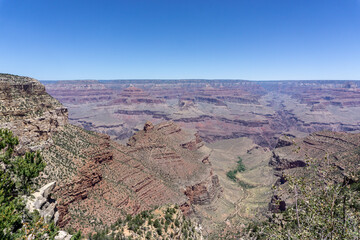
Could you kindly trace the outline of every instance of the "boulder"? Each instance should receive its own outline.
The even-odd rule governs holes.
[[[144,131],[147,132],[153,129],[154,127],[152,123],[153,122],[147,121],[144,126]]]
[[[34,193],[27,199],[26,208],[30,211],[28,212],[33,212],[36,210],[38,211],[41,217],[43,217],[45,222],[48,223],[53,219],[56,225],[58,219],[58,215],[56,205],[57,207],[57,202],[53,199],[51,199],[51,193],[55,186],[56,186],[56,182],[52,182],[48,184],[39,189]]]
[[[54,237],[56,238],[53,239],[58,240],[70,240],[72,236],[73,235],[71,235],[68,233],[64,231],[59,231],[58,235]]]

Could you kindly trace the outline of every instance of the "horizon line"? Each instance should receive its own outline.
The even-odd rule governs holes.
[[[207,81],[219,81],[223,80],[230,81],[239,81],[258,82],[265,81],[269,82],[274,81],[360,81],[360,79],[260,79],[252,80],[244,79],[222,78],[213,78],[215,79],[209,78],[116,78],[112,79],[37,79],[40,81],[146,81],[192,81],[197,80],[202,81],[206,80]]]

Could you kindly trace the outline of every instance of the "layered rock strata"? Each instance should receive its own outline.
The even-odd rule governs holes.
[[[142,127],[145,122],[149,120],[155,123],[171,120],[176,122],[184,128],[197,130],[204,141],[211,143],[218,140],[245,137],[249,137],[261,146],[274,148],[280,135],[286,133],[302,137],[309,133],[325,130],[355,132],[360,130],[360,117],[359,82],[339,81],[276,81],[254,82],[238,80],[122,80],[120,81],[101,81],[93,82],[93,86],[100,85],[104,88],[98,90],[99,99],[95,98],[89,101],[82,101],[82,96],[94,94],[87,88],[89,81],[76,81],[67,83],[65,87],[72,91],[72,97],[78,101],[63,99],[63,103],[68,106],[72,116],[71,122],[87,129],[108,134],[114,139],[122,143]],[[63,82],[46,82],[49,92],[60,99],[69,93],[62,92],[65,86]],[[101,96],[110,96],[107,100]]]
[[[71,117],[70,122],[90,130],[105,133],[122,143],[142,127],[147,120],[157,123],[170,120],[177,122],[184,128],[198,131],[201,137],[208,142],[245,136],[249,136],[264,145],[275,143],[269,136],[274,134],[269,125],[269,121],[263,116],[255,114],[251,111],[261,108],[259,99],[264,92],[260,86],[244,81],[236,81],[222,80],[216,81],[198,80],[165,81],[154,80],[125,81],[97,81],[106,88],[98,95],[103,97],[109,90],[114,91],[110,100],[97,100],[86,102],[82,101],[82,96],[93,92],[86,88],[88,81],[69,81],[65,86],[63,81],[59,82],[45,82],[49,93],[61,100],[70,109]],[[61,96],[64,86],[68,87],[70,94],[73,89],[77,89],[78,93],[73,92],[72,97],[78,99],[74,101],[63,98],[67,93]],[[269,110],[265,110],[266,115]],[[238,110],[244,107],[242,111]]]
[[[19,147],[18,151],[22,153],[26,150],[35,150],[42,149],[51,144],[51,137],[53,133],[60,131],[65,124],[67,124],[68,118],[67,109],[64,107],[56,100],[46,93],[45,88],[41,83],[34,79],[26,77],[4,74],[0,74],[0,103],[1,107],[0,118],[0,128],[6,128],[11,130],[15,135],[19,137]]]
[[[221,189],[211,169],[209,158],[211,150],[205,147],[199,135],[185,131],[173,122],[166,122],[154,125],[150,122],[146,123],[143,129],[130,138],[127,145],[121,145],[111,140],[108,135],[88,131],[67,123],[67,110],[61,104],[46,93],[44,87],[36,80],[29,78],[10,75],[1,75],[0,87],[0,98],[3,109],[0,121],[2,127],[7,126],[19,137],[22,149],[28,149],[32,150],[41,149],[43,157],[47,165],[37,180],[39,186],[47,185],[47,189],[53,188],[55,184],[50,182],[57,181],[57,185],[53,190],[53,196],[56,202],[49,198],[49,191],[40,189],[30,207],[39,209],[50,216],[54,212],[53,216],[45,221],[54,219],[60,227],[65,228],[70,226],[75,229],[82,229],[84,234],[113,223],[121,216],[128,214],[135,214],[159,205],[168,204],[188,205],[190,209],[193,204],[207,204],[213,200],[219,195]],[[200,189],[189,195],[185,195],[186,189]],[[89,89],[101,88],[90,81]],[[59,238],[67,238],[70,236],[62,234]]]
[[[129,141],[127,146],[121,145],[112,141],[106,136],[87,132],[77,127],[67,126],[65,135],[71,136],[73,131],[80,138],[76,141],[86,141],[89,147],[72,156],[78,161],[73,161],[75,172],[69,176],[66,184],[59,185],[55,190],[59,203],[58,208],[60,213],[59,226],[65,227],[70,225],[88,232],[100,223],[108,225],[116,221],[118,217],[127,214],[135,214],[158,205],[174,203],[181,205],[188,204],[190,208],[194,204],[208,204],[220,195],[221,189],[216,175],[211,172],[211,165],[202,161],[209,158],[210,150],[205,147],[198,136],[186,132],[171,121],[156,125],[148,122],[143,130],[133,136]],[[63,141],[55,141],[55,147],[60,149]],[[49,178],[56,175],[46,171]],[[82,145],[74,141],[74,145]]]
[[[49,81],[46,85],[47,87],[47,91],[49,94],[63,103],[82,104],[97,102],[108,101],[113,100],[116,94],[111,89],[107,89],[104,85],[95,80],[84,80],[81,85],[75,83],[78,81],[58,81],[56,84],[56,88],[53,88],[53,81]]]

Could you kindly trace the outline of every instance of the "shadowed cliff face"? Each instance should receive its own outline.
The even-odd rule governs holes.
[[[236,80],[124,80],[122,81],[76,81],[46,82],[47,91],[58,99],[70,109],[70,122],[87,129],[108,134],[112,139],[123,143],[137,131],[141,129],[144,123],[149,120],[155,123],[171,120],[185,128],[198,131],[203,140],[210,143],[218,140],[248,137],[262,146],[274,148],[278,137],[285,133],[302,137],[309,133],[325,130],[340,131],[360,131],[360,124],[360,93],[357,82],[341,81],[295,81],[253,82]]]
[[[19,136],[20,143],[18,151],[23,152],[29,148],[33,150],[41,149],[51,144],[51,138],[52,134],[62,129],[62,128],[66,123],[67,125],[68,117],[67,109],[64,107],[56,100],[46,93],[45,88],[41,83],[36,80],[31,78],[5,74],[0,74],[0,103],[1,107],[0,118],[0,128],[7,128],[13,131],[15,135]]]

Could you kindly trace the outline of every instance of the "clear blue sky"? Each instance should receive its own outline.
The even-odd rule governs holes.
[[[275,79],[360,79],[360,0],[170,0],[0,0],[0,72],[31,76],[40,79],[81,79],[188,78]]]

